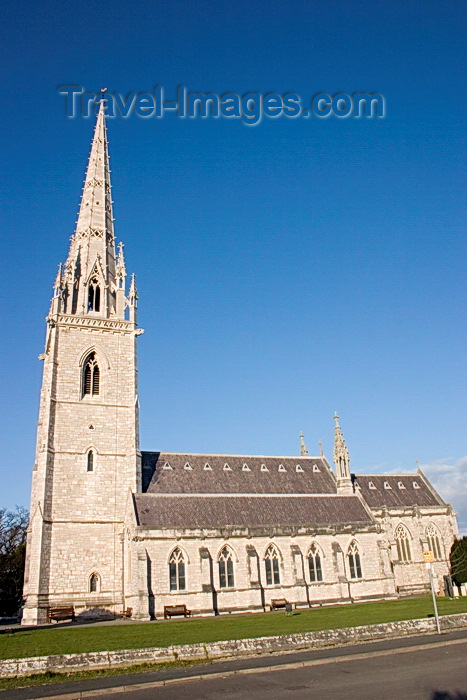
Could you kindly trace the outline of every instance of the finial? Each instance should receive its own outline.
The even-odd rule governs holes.
[[[62,263],[60,263],[58,267],[58,270],[57,275],[55,281],[54,289],[56,294],[59,294],[61,289],[62,279]]]
[[[418,459],[415,460],[417,467],[417,472],[421,471],[420,468],[420,463]]]
[[[302,432],[301,431],[299,436],[300,438],[300,452],[301,456],[308,456],[308,451],[306,445],[304,441],[304,436]]]
[[[131,301],[137,299],[137,291],[136,287],[135,276],[133,272],[131,276],[131,281],[129,293]]]
[[[334,417],[336,422],[334,440],[334,450],[333,454],[336,471],[338,491],[341,493],[352,493],[352,488],[350,470],[350,459],[349,454],[338,420],[339,416],[335,412]]]
[[[107,97],[106,99],[106,94],[107,88],[105,87],[100,89],[100,93],[101,93],[99,101],[99,112],[101,112],[105,113],[106,105]]]
[[[320,456],[324,456],[324,454],[322,448],[322,441],[320,440],[319,439],[318,443],[320,450]]]

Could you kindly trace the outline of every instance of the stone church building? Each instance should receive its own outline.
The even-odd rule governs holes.
[[[136,340],[143,331],[137,327],[137,293],[134,276],[127,291],[123,246],[115,244],[104,106],[100,104],[76,229],[65,265],[58,270],[47,325],[42,386],[28,534],[23,624],[45,623],[49,606],[73,606],[77,616],[92,617],[119,613],[130,607],[134,619],[161,618],[165,605],[184,604],[197,616],[268,609],[272,599],[285,598],[300,607],[389,598],[421,592],[430,586],[422,551],[433,551],[435,583],[439,589],[448,570],[449,551],[458,531],[452,508],[444,502],[420,470],[410,475],[350,474],[348,453],[336,414],[335,419],[334,472],[323,454],[309,457],[302,435],[300,456],[265,456],[139,452]]]

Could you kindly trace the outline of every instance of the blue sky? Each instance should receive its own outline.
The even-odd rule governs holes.
[[[467,9],[459,2],[260,2],[135,2],[27,3],[21,0],[3,7],[1,54],[4,73],[0,119],[5,137],[1,194],[4,364],[0,430],[3,448],[1,506],[28,505],[36,426],[46,316],[57,264],[66,258],[69,236],[73,233],[94,119],[68,119],[58,85],[77,84],[94,93],[104,86],[115,93],[150,92],[161,84],[170,98],[181,84],[190,91],[298,93],[304,102],[317,93],[380,92],[386,99],[385,119],[264,119],[257,127],[226,119],[116,118],[108,122],[117,239],[124,240],[127,268],[137,274],[141,326],[147,330],[139,342],[141,449],[256,454],[295,454],[299,448],[298,433],[303,430],[311,455],[321,438],[327,459],[332,458],[333,412],[338,411],[355,472],[410,471],[418,460],[444,496],[461,512],[461,528],[467,533],[465,234],[466,128],[467,95],[465,88]]]

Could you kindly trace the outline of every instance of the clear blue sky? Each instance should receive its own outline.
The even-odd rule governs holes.
[[[66,258],[69,236],[73,234],[94,120],[67,119],[59,85],[76,83],[95,93],[102,86],[119,93],[149,91],[161,84],[170,98],[181,83],[190,91],[299,93],[304,100],[319,92],[379,92],[387,99],[385,119],[265,119],[254,128],[228,119],[113,119],[108,122],[117,239],[124,241],[128,270],[136,272],[140,297],[140,325],[147,330],[139,342],[141,448],[151,450],[272,454],[297,454],[301,429],[312,455],[320,438],[328,459],[332,459],[333,413],[338,411],[355,472],[412,471],[417,457],[444,497],[460,509],[462,528],[467,531],[467,468],[465,383],[466,309],[466,93],[465,84],[467,9],[461,2],[242,1],[89,2],[18,2],[5,4],[1,29],[3,169],[1,192],[4,357],[1,408],[2,469],[0,506],[28,505],[38,406],[45,324],[57,264]]]

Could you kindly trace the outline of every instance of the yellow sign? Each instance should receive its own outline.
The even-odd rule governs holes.
[[[424,560],[427,563],[433,563],[434,561],[434,556],[433,551],[429,550],[423,552]]]

